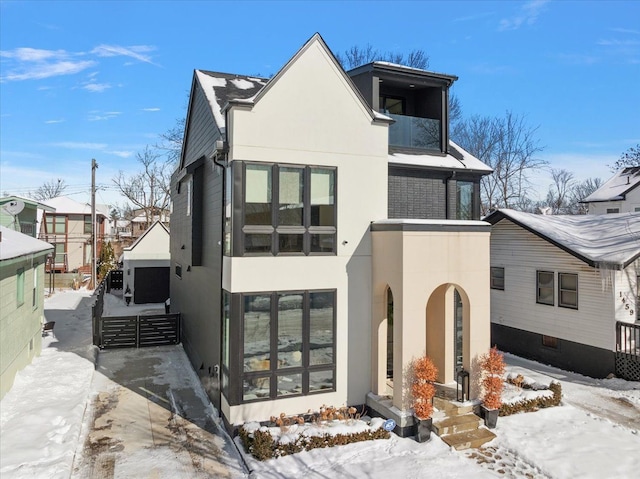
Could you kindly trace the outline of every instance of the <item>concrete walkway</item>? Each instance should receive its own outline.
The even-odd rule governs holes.
[[[81,450],[77,451],[71,478],[95,479],[120,478],[246,478],[243,464],[230,438],[219,424],[217,416],[187,358],[182,345],[134,349],[101,350],[97,357],[96,371],[91,384],[92,400],[85,416]],[[113,298],[107,298],[105,302],[114,306]],[[133,308],[127,308],[134,314]]]

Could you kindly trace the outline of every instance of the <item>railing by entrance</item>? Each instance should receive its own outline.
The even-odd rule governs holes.
[[[616,322],[616,344],[615,373],[618,377],[629,380],[640,381],[640,324],[635,324]]]

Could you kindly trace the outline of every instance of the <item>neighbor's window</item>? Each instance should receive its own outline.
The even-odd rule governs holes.
[[[20,268],[17,270],[16,281],[16,292],[17,306],[20,307],[24,302],[24,297],[25,277],[24,268]]]
[[[606,211],[607,214],[612,214],[619,213],[619,208],[607,208]]]
[[[46,224],[46,230],[48,234],[66,234],[66,216],[62,215],[53,215],[47,214],[45,222]]]
[[[242,295],[243,374],[241,402],[270,399],[335,390],[335,290],[329,291],[303,291]],[[230,332],[225,332],[226,324],[223,319],[223,342]],[[223,366],[228,351],[223,344]]]
[[[84,215],[84,234],[91,234],[92,232],[92,219],[91,215]]]
[[[241,228],[243,240],[239,247],[249,254],[310,254],[335,253],[336,221],[335,184],[336,170],[332,168],[293,166],[246,163],[244,174],[244,223]]]
[[[558,306],[576,309],[578,308],[578,274],[560,273],[558,275]]]
[[[33,278],[32,300],[32,305],[33,309],[37,309],[37,302],[38,280],[38,264],[34,263],[32,270]]]
[[[537,303],[550,305],[554,305],[554,273],[545,271],[537,271]]]
[[[456,219],[461,220],[473,220],[473,192],[474,186],[473,182],[456,181]]]
[[[504,290],[505,288],[505,272],[504,267],[491,267],[490,270],[491,277],[490,278],[490,285],[491,289]]]

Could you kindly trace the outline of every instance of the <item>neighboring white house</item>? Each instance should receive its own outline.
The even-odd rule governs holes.
[[[631,212],[640,212],[640,167],[627,167],[620,170],[610,179],[594,192],[580,202],[588,204],[588,214],[607,214]]]
[[[493,212],[485,219],[492,224],[491,245],[491,311],[492,343],[502,350],[595,377],[604,377],[611,373],[626,375],[626,368],[615,351],[635,353],[635,371],[640,380],[640,330],[638,324],[638,278],[640,268],[640,213],[565,216],[537,215],[505,209]]]
[[[39,355],[41,350],[41,335],[44,318],[44,268],[47,254],[53,250],[53,245],[0,225],[0,399],[11,387],[17,372],[29,364],[35,355]]]
[[[439,383],[454,384],[461,368],[476,374],[476,358],[489,349],[489,224],[479,220],[479,179],[493,170],[449,141],[448,94],[457,77],[378,61],[345,72],[320,36],[315,34],[271,80],[200,70],[194,72],[180,164],[172,178],[171,253],[171,311],[181,313],[185,348],[212,401],[228,426],[286,413],[302,413],[324,405],[367,405],[368,409],[396,419],[400,434],[410,434],[412,425],[406,374],[412,359],[428,353],[439,368]],[[479,396],[475,385],[470,396]]]
[[[169,297],[170,240],[169,231],[161,222],[156,221],[130,246],[123,249],[122,259],[123,267],[123,286],[126,292],[128,287],[132,295],[133,303],[139,304],[144,303],[161,303],[166,301]]]

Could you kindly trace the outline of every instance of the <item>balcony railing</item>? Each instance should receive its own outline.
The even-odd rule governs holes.
[[[48,257],[45,266],[45,271],[48,272],[52,271],[63,273],[68,271],[68,262],[67,253],[58,253],[50,260]]]
[[[432,150],[441,151],[440,140],[440,120],[427,118],[422,118],[393,114],[386,114],[396,121],[389,126],[389,145],[392,146]]]

